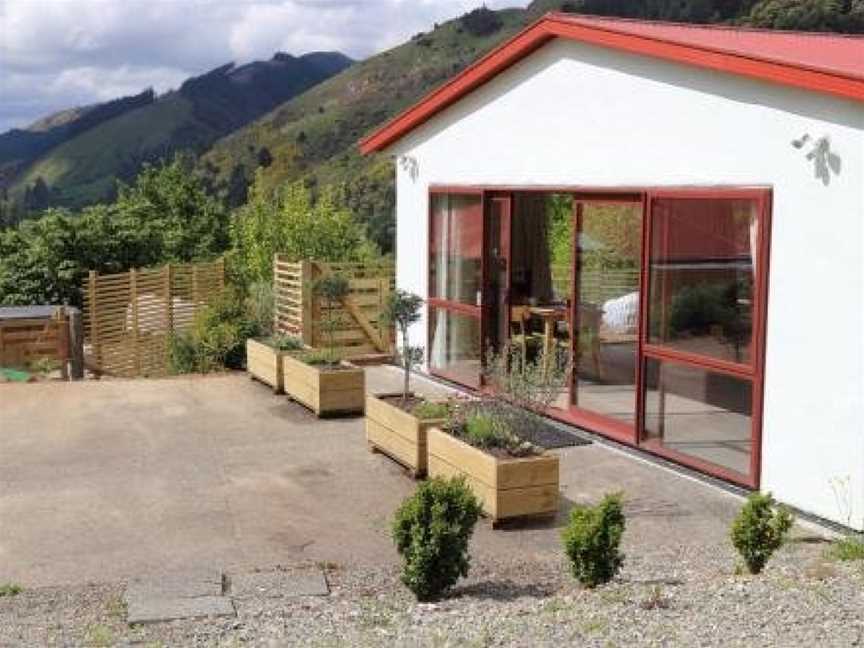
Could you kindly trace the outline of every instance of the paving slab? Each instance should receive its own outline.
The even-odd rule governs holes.
[[[130,625],[167,622],[176,620],[223,617],[236,617],[236,611],[231,599],[223,596],[206,596],[195,598],[163,598],[141,599],[128,603],[128,613],[127,620]]]
[[[330,592],[328,583],[325,575],[320,568],[305,569],[258,571],[252,573],[240,575],[232,580],[231,594],[239,598],[248,595],[271,598],[288,598],[318,596],[327,596]]]
[[[125,595],[127,610],[127,620],[131,624],[154,623],[181,619],[234,616],[235,612],[232,600],[225,596],[224,577],[221,571],[203,568],[188,571],[171,573],[137,579],[128,584]]]

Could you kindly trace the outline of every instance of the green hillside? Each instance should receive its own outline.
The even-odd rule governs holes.
[[[382,156],[360,157],[356,144],[362,136],[413,103],[498,44],[548,11],[559,10],[604,15],[689,22],[724,23],[773,28],[859,32],[864,30],[864,0],[652,0],[640,3],[629,0],[535,0],[528,8],[493,11],[482,8],[417,35],[404,44],[364,60],[218,142],[201,159],[201,169],[213,189],[232,206],[244,203],[248,184],[257,176],[265,192],[292,180],[305,179],[312,187],[336,183],[345,186],[347,206],[368,226],[372,237],[384,251],[392,250],[394,226],[393,213],[395,198],[392,163]]]
[[[117,180],[131,180],[144,164],[171,156],[174,152],[184,150],[200,153],[218,138],[246,124],[287,100],[351,65],[351,60],[339,53],[311,53],[298,58],[280,52],[272,60],[236,67],[230,64],[186,81],[179,90],[170,92],[147,104],[107,120],[56,145],[27,165],[8,184],[8,200],[24,210],[36,210],[51,206],[78,207],[110,198],[115,191]]]
[[[233,205],[244,203],[247,184],[259,169],[264,189],[272,189],[292,180],[306,178],[312,185],[345,184],[349,206],[362,221],[368,224],[374,239],[386,250],[391,247],[393,194],[390,161],[377,156],[362,158],[355,147],[362,135],[415,101],[523,27],[532,14],[519,8],[495,12],[480,9],[473,19],[457,19],[438,26],[428,33],[417,34],[406,43],[358,63],[275,110],[268,115],[218,142],[201,159],[201,167],[215,189]]]

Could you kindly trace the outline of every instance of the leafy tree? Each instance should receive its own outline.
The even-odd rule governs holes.
[[[156,166],[146,164],[132,186],[121,186],[115,205],[122,226],[135,228],[148,246],[153,262],[170,261],[190,261],[209,257],[226,249],[228,244],[228,215],[217,201],[206,193],[201,182],[192,172],[191,160],[178,155],[172,162]]]
[[[315,201],[310,191],[300,182],[294,183],[271,195],[261,188],[259,169],[256,181],[251,188],[249,203],[235,213],[231,228],[232,242],[232,272],[243,282],[272,280],[273,255],[278,252],[295,259],[312,258],[325,261],[347,261],[367,259],[376,256],[377,252],[365,235],[363,227],[356,222],[349,211],[339,206],[338,191],[326,188]]]
[[[342,325],[342,319],[340,311],[344,298],[350,293],[350,284],[348,279],[342,275],[335,274],[322,277],[316,281],[312,287],[313,294],[322,298],[324,305],[324,313],[321,322],[321,326],[327,337],[327,353],[330,365],[338,362],[335,336],[337,331]]]

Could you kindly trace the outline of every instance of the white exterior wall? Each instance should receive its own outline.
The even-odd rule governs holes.
[[[428,269],[428,185],[576,185],[589,187],[699,185],[760,185],[773,187],[773,206],[763,427],[762,488],[795,507],[860,529],[864,528],[864,290],[864,107],[859,103],[567,41],[553,41],[396,143],[390,152],[397,156],[397,274],[400,287],[426,296]],[[841,165],[827,183],[816,177],[813,163],[790,142],[806,133],[815,139],[827,134]],[[426,344],[426,319],[411,331],[415,344]]]

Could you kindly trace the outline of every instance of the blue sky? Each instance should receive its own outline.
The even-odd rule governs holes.
[[[270,57],[276,50],[297,54],[320,50],[339,50],[357,59],[396,45],[417,32],[429,29],[434,22],[450,19],[481,4],[482,0],[0,0],[0,132],[27,125],[36,119],[57,110],[136,93],[152,85],[159,93],[178,86],[183,79],[232,60],[239,63]],[[488,7],[526,6],[529,0],[485,0]]]

